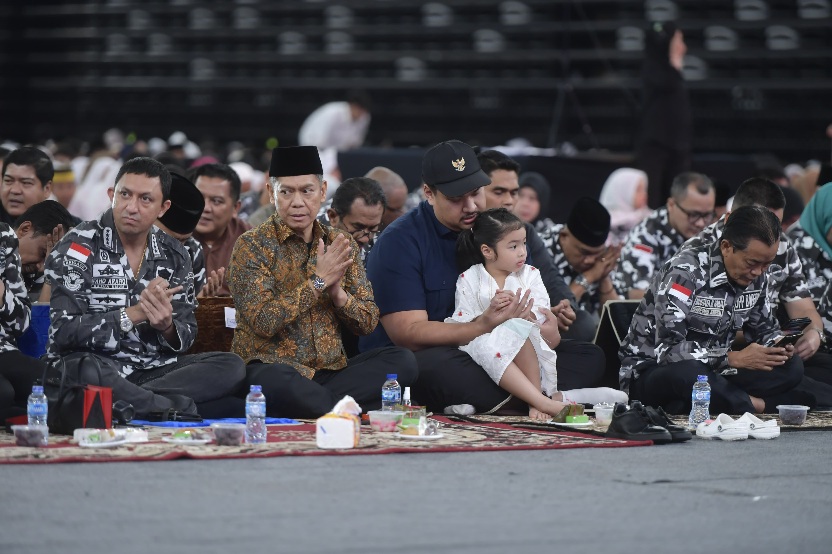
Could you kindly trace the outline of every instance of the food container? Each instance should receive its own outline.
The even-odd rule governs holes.
[[[17,446],[35,447],[46,446],[48,439],[48,427],[44,425],[37,425],[33,426],[25,425],[12,425],[11,427],[16,440]]]
[[[801,405],[778,405],[779,415],[782,425],[792,425],[797,426],[802,425],[805,421],[809,407]]]
[[[402,421],[404,414],[402,411],[386,411],[376,410],[369,412],[369,419],[372,430],[382,432],[394,432],[398,430],[398,426]]]
[[[211,425],[217,445],[228,446],[238,446],[243,443],[245,435],[245,424],[239,423],[230,423],[216,422]]]
[[[595,404],[593,407],[595,414],[595,419],[597,424],[602,425],[609,425],[611,422],[614,405],[605,403],[601,403],[599,404]]]

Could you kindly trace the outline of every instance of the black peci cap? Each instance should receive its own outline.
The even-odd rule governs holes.
[[[453,140],[440,143],[433,147],[424,155],[422,163],[422,178],[425,183],[437,189],[447,197],[458,197],[479,188],[490,184],[491,180],[481,169],[475,153],[469,145],[457,140]]]
[[[610,215],[607,209],[598,201],[588,197],[582,197],[576,203],[571,211],[566,225],[573,237],[587,246],[592,247],[601,246],[606,242],[610,228]]]
[[[269,176],[274,178],[303,175],[323,175],[323,170],[317,147],[313,146],[294,146],[292,147],[280,147],[273,149],[269,172]]]
[[[184,175],[181,168],[177,166],[167,165],[171,175],[170,208],[159,219],[167,228],[176,233],[183,234],[188,234],[194,231],[203,211],[205,203],[204,197],[197,187],[188,179]]]

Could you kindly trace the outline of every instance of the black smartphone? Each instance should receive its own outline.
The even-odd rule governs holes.
[[[801,330],[800,332],[783,335],[769,340],[764,346],[771,347],[784,347],[789,344],[793,345],[803,336],[803,332]]]

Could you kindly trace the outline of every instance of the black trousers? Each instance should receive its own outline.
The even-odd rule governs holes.
[[[599,323],[599,317],[579,308],[576,312],[576,320],[567,331],[561,331],[561,335],[562,339],[569,339],[575,341],[590,342],[594,341]]]
[[[39,360],[26,355],[18,350],[13,350],[0,353],[0,422],[7,417],[26,413],[27,400],[32,391],[32,386],[42,379],[45,367],[44,363]]]
[[[336,371],[319,370],[311,380],[304,377],[293,367],[287,364],[254,362],[247,364],[246,377],[247,385],[260,384],[266,397],[267,413],[271,417],[316,418],[330,411],[336,403],[346,395],[353,397],[365,412],[381,408],[381,389],[388,373],[395,373],[402,388],[410,386],[416,381],[418,373],[416,361],[412,352],[401,347],[385,347],[368,351],[349,359],[346,368]]]
[[[466,353],[453,346],[439,346],[415,352],[419,370],[419,378],[413,388],[413,395],[418,402],[427,406],[429,410],[439,413],[447,406],[461,404],[472,404],[478,413],[487,413],[497,409],[512,411],[527,411],[528,407],[522,402],[514,398],[493,381],[482,368]],[[563,390],[591,387],[600,381],[604,371],[605,359],[602,350],[593,344],[579,341],[563,340],[557,349],[558,389]]]
[[[818,351],[812,358],[804,361],[805,375],[817,381],[832,385],[832,353]]]
[[[642,401],[645,405],[660,406],[670,413],[681,414],[688,413],[691,408],[691,392],[698,375],[707,375],[711,390],[710,413],[742,414],[755,411],[749,395],[761,398],[765,400],[792,390],[800,383],[803,377],[803,361],[797,356],[793,356],[790,360],[770,371],[760,371],[739,369],[735,376],[724,376],[716,372],[702,362],[694,360],[688,360],[662,365],[656,365],[642,369],[641,374],[630,386],[630,398]],[[775,406],[770,406],[766,401],[766,412],[774,411]]]

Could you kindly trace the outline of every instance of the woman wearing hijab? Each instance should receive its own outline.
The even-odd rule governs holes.
[[[689,99],[681,71],[686,48],[682,33],[673,22],[653,23],[645,36],[645,58],[642,71],[643,95],[641,134],[637,147],[637,166],[646,172],[649,178],[649,205],[656,210],[666,202],[672,180],[678,174],[690,170],[692,125]]]
[[[794,245],[803,266],[803,270],[807,280],[811,295],[824,320],[825,332],[822,342],[827,338],[832,338],[832,323],[827,306],[831,300],[827,297],[832,291],[828,286],[832,278],[832,186],[828,183],[819,189],[806,206],[799,220],[788,229],[787,235]]]
[[[542,174],[535,172],[523,172],[519,178],[519,188],[518,200],[514,212],[524,223],[530,223],[535,224],[539,221],[548,217],[551,187],[548,181]]]
[[[611,218],[609,240],[616,245],[625,242],[630,230],[647,216],[651,211],[647,205],[648,176],[645,172],[637,169],[629,168],[620,168],[612,172],[604,184],[600,196],[600,203],[609,211]]]

